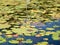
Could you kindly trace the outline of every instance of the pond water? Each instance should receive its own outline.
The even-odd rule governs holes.
[[[8,40],[12,40],[11,39],[7,39],[7,41],[7,42],[0,45],[32,45],[37,43],[38,42],[42,42],[46,40],[43,40],[43,38],[47,38],[50,39],[46,41],[49,43],[49,44],[60,45],[60,40],[54,40],[52,39],[52,35],[48,35],[50,36],[43,36],[39,37],[31,36],[24,36],[25,39],[29,39],[33,40],[33,43],[29,44],[28,43],[26,44],[27,43],[23,44],[24,43],[16,44],[12,44],[8,43]],[[52,21],[54,22],[47,22],[46,25],[41,27],[37,26],[34,28],[37,28],[39,30],[41,28],[44,30],[46,30],[47,27],[52,28],[53,28],[54,25],[60,26],[60,19],[58,22]],[[60,27],[56,27],[58,28],[55,28],[54,32],[58,31],[59,29],[60,31]],[[11,38],[13,39],[15,38]],[[48,30],[47,29],[47,31],[48,31]]]

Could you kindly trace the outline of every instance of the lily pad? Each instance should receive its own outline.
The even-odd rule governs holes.
[[[56,30],[53,28],[46,28],[46,30]]]
[[[16,40],[10,40],[9,43],[14,44],[18,44],[20,42]]]
[[[6,38],[5,40],[4,38],[0,36],[0,43],[2,43],[6,42]]]

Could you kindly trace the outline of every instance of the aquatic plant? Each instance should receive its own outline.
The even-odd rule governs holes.
[[[47,23],[52,22],[59,22],[56,20],[60,20],[60,15],[59,17],[60,13],[60,1],[58,0],[0,0],[0,36],[4,35],[5,38],[1,37],[0,38],[0,43],[2,43],[6,42],[6,40],[10,39],[8,38],[13,38],[13,37],[17,39],[15,40],[9,40],[9,43],[14,44],[14,45],[19,43],[18,39],[19,40],[20,40],[24,43],[32,43],[34,42],[30,39],[25,40],[17,37],[21,36],[19,35],[24,36],[37,36],[34,38],[44,36],[49,36],[51,33],[52,35],[53,40],[59,40],[60,39],[59,34],[60,36],[60,31],[55,30],[57,31],[55,32],[50,32],[56,29],[54,28],[60,27],[60,26],[55,25],[57,26],[54,25],[52,28],[46,28],[46,30],[39,30],[35,27],[38,26],[45,26],[45,23],[49,22]],[[41,42],[37,43],[37,45],[46,45],[49,43],[47,42]],[[39,23],[39,24],[35,25],[30,26],[32,25],[29,24],[33,22],[35,23]],[[46,37],[44,40],[48,40]],[[42,22],[40,23],[38,22]],[[42,29],[41,27],[40,29]],[[27,3],[28,2],[30,3]],[[37,33],[38,32],[40,33]]]
[[[44,34],[47,35],[49,35],[53,32],[48,31]]]
[[[35,45],[48,45],[48,42],[39,42]]]
[[[46,30],[54,30],[54,28],[46,28]]]
[[[6,39],[1,36],[0,37],[0,44],[6,42]]]
[[[21,28],[12,28],[12,32],[14,32],[20,35],[22,35],[24,32],[25,36],[26,34],[29,35],[31,35],[28,33],[33,33],[37,31],[37,29],[35,28],[29,28],[23,27]],[[18,31],[17,32],[17,30],[18,30]]]
[[[59,36],[60,34],[56,32],[52,35],[53,40],[59,40]]]
[[[34,42],[30,39],[28,39],[27,38],[26,43],[32,43]]]
[[[10,40],[9,43],[14,44],[18,44],[20,42],[16,40]]]

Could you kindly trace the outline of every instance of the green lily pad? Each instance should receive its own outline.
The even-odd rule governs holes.
[[[46,30],[56,30],[53,28],[46,28]]]
[[[16,40],[10,40],[9,43],[14,44],[18,44],[20,42]]]
[[[53,40],[59,40],[59,34],[57,32],[52,35]]]
[[[6,38],[5,40],[1,35],[0,38],[0,43],[2,43],[6,42]]]
[[[27,39],[26,42],[27,43],[31,43],[34,42],[30,39]]]

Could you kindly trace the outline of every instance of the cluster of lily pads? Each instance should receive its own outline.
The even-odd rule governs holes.
[[[24,38],[17,38],[14,40],[9,40],[8,42],[12,44],[16,44],[23,43],[30,43],[34,42],[30,39],[25,40]],[[0,44],[2,44],[6,42],[7,42],[7,38],[2,38],[4,37],[0,36]]]
[[[35,25],[33,26],[29,25],[32,23],[35,23],[33,24],[40,22],[42,23],[39,25],[43,24],[45,24],[47,22],[53,22],[53,21],[58,19],[59,20],[60,20],[60,16],[58,15],[60,15],[59,10],[60,12],[60,1],[59,0],[55,1],[57,0],[33,0],[29,1],[25,0],[27,1],[23,0],[24,1],[20,0],[1,0],[0,3],[0,37],[1,35],[0,39],[0,43],[2,43],[6,42],[6,39],[1,36],[4,35],[6,36],[4,37],[11,38],[16,37],[16,38],[20,36],[20,35],[25,36],[32,36],[39,37],[48,35],[52,34],[53,41],[54,40],[59,40],[59,37],[60,31],[54,32],[49,32],[53,30],[55,30],[53,29],[57,27],[60,27],[60,26],[53,26],[54,28],[50,28],[46,28],[47,32],[46,31],[41,29],[39,31],[36,27],[35,29]],[[26,43],[32,43],[33,41],[29,39],[25,40],[23,38],[21,42]],[[19,43],[20,38],[15,40],[11,40],[8,42],[13,43]],[[37,43],[36,45],[41,45],[39,44],[45,45],[49,44],[47,42],[43,42],[39,43],[41,42]],[[44,40],[48,40],[46,37]],[[38,31],[39,33],[40,34],[37,33]],[[40,24],[36,24],[38,25]],[[58,36],[55,36],[56,35]]]

